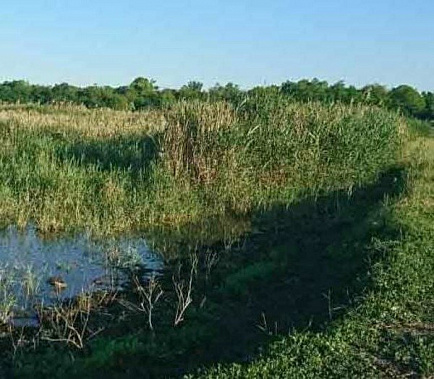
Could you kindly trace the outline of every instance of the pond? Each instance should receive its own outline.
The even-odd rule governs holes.
[[[120,289],[134,271],[145,277],[160,274],[163,268],[163,261],[157,254],[153,252],[143,238],[131,238],[127,237],[96,242],[85,234],[66,238],[46,239],[39,236],[34,227],[30,226],[23,231],[11,226],[0,233],[0,322],[8,321],[16,325],[37,323],[33,309],[36,304],[51,305],[73,297],[81,293],[102,290],[115,290]]]

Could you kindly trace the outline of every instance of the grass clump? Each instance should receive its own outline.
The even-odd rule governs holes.
[[[164,113],[167,124],[162,143],[162,149],[165,155],[165,163],[169,172],[176,178],[184,176],[189,176],[197,182],[208,182],[212,180],[223,163],[221,156],[224,152],[219,143],[223,132],[234,125],[236,121],[236,113],[228,103],[208,103],[197,101],[184,101],[174,105]]]

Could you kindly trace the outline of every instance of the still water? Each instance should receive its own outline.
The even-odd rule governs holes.
[[[11,310],[11,314],[18,315],[11,319],[27,318],[35,304],[49,305],[75,296],[83,292],[110,289],[119,289],[126,282],[133,272],[139,272],[143,275],[148,276],[156,275],[162,271],[163,263],[157,254],[151,251],[145,240],[140,238],[124,238],[112,239],[101,242],[92,241],[88,236],[84,234],[73,237],[56,239],[45,239],[38,235],[33,226],[21,232],[14,227],[10,227],[0,233],[0,303],[4,313],[7,306]],[[54,280],[62,282],[62,289],[53,285]]]

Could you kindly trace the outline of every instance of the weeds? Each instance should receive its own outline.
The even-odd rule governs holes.
[[[135,287],[140,299],[138,309],[147,313],[148,317],[148,325],[150,330],[154,330],[152,319],[154,307],[158,302],[160,298],[164,293],[156,278],[153,275],[148,281],[146,287],[143,287],[137,277],[135,275],[134,280]]]
[[[93,332],[89,327],[89,322],[93,306],[92,296],[84,293],[74,300],[47,308],[41,307],[37,308],[39,312],[38,316],[41,321],[42,334],[40,339],[51,342],[61,342],[73,346],[78,349],[83,349],[86,341],[92,338],[103,330],[101,328]]]
[[[198,259],[197,255],[193,254],[195,255],[190,256],[190,269],[189,274],[187,279],[181,279],[181,266],[178,267],[177,277],[175,274],[172,278],[175,291],[177,298],[177,303],[176,312],[174,320],[174,326],[178,326],[184,320],[184,316],[186,311],[193,301],[192,297],[193,285],[193,280],[196,273],[197,273]]]

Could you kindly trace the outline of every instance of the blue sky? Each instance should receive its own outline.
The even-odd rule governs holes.
[[[0,80],[25,79],[33,83],[52,83],[67,82],[78,85],[99,84],[119,85],[128,83],[138,76],[154,78],[161,87],[178,87],[190,80],[200,80],[207,86],[232,81],[243,87],[316,77],[333,82],[340,80],[359,86],[376,82],[391,86],[406,83],[423,90],[434,91],[434,0],[275,0],[271,1],[239,0],[146,1],[142,0],[10,0],[1,3],[0,24]]]

